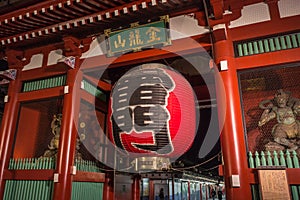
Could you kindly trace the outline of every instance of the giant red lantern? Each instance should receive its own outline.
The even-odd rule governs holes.
[[[195,96],[192,87],[184,77],[179,73],[164,65],[155,63],[140,65],[131,70],[121,77],[114,86],[112,92],[110,99],[109,114],[109,138],[117,147],[130,153],[137,153],[142,155],[159,156],[173,158],[178,157],[188,150],[193,142],[196,130],[196,117]]]

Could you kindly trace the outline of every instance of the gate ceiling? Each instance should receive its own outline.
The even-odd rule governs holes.
[[[70,35],[81,38],[101,33],[106,29],[111,28],[118,28],[123,26],[127,26],[131,23],[168,14],[172,16],[189,13],[196,12],[203,9],[203,0],[145,0],[141,1],[127,0],[56,0],[52,1],[44,1],[37,3],[34,1],[27,2],[36,5],[25,5],[21,8],[16,6],[12,8],[8,5],[0,7],[1,12],[0,21],[0,41],[2,45],[23,47],[34,44],[35,46],[51,42],[60,41],[63,35]],[[13,9],[17,10],[11,11]]]

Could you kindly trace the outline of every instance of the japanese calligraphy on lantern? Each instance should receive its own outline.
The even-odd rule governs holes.
[[[115,56],[114,55],[131,51],[139,51],[144,48],[150,48],[159,45],[165,46],[171,44],[170,34],[168,28],[169,24],[169,20],[168,16],[164,16],[158,21],[157,21],[142,25],[138,25],[137,23],[131,24],[131,28],[111,32],[111,28],[104,31],[107,39],[107,57]]]
[[[142,155],[153,156],[162,156],[170,158],[178,157],[188,150],[193,142],[196,131],[196,119],[195,96],[192,88],[188,81],[178,72],[169,67],[159,63],[148,63],[133,68],[124,74],[114,85],[111,93],[108,112],[108,129],[110,141],[120,150],[131,154],[138,155],[139,159]],[[158,161],[152,159],[141,161],[140,165],[143,169],[156,168],[163,168],[166,161],[162,160]]]

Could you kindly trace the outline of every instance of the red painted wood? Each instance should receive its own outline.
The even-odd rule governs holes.
[[[240,57],[241,58],[236,58],[235,63],[236,61],[236,68],[239,69],[245,69],[261,67],[262,67],[281,64],[286,63],[299,62],[299,58],[300,48],[294,48],[296,49],[291,49],[274,52],[267,53],[250,56]]]
[[[300,23],[296,23],[294,22],[300,21],[300,15],[296,15],[298,16],[294,16],[281,19],[263,22],[258,23],[239,27],[230,29],[230,34],[233,40],[233,41],[246,40],[253,38],[262,37],[270,35],[275,35],[279,33],[284,33],[293,31],[298,30],[300,29]],[[277,25],[280,24],[280,26]]]
[[[17,102],[17,98],[16,98],[18,90],[20,86],[20,80],[16,79],[16,80],[10,82],[9,88],[8,91],[8,97],[9,97],[8,101],[5,106],[4,113],[2,120],[0,134],[1,132],[0,139],[0,150],[1,148],[0,155],[1,164],[0,167],[0,199],[2,199],[4,194],[5,181],[4,176],[4,172],[8,167],[10,156],[11,149],[15,130],[17,116],[18,114],[19,103]],[[18,69],[17,73],[20,73],[20,70]]]
[[[202,194],[202,184],[200,183],[199,182],[200,186],[200,191],[199,189],[200,195],[199,193],[200,196],[200,200],[202,200],[203,199]]]
[[[268,5],[271,18],[271,20],[275,20],[278,19],[276,20],[280,19],[280,15],[278,7],[278,1],[280,0],[266,0],[266,2]]]
[[[188,181],[188,200],[191,200],[191,194],[190,185],[190,181]]]
[[[95,107],[101,111],[106,113],[107,111],[107,109],[108,105],[106,104],[102,101],[101,101],[94,96],[87,92],[88,91],[81,90],[80,93],[81,99],[86,101],[90,103],[95,105]]]
[[[103,200],[114,200],[114,184],[113,175],[108,173],[106,173],[105,176],[105,180],[103,192]]]
[[[105,176],[105,174],[103,173],[90,172],[82,171],[78,171],[77,170],[76,175],[73,176],[73,181],[88,182],[104,182],[106,181]]]
[[[76,132],[76,116],[78,116],[79,100],[78,91],[80,87],[80,81],[75,82],[78,71],[77,69],[68,70],[67,83],[69,87],[69,93],[64,95],[64,100],[63,104],[64,106],[62,116],[63,115],[60,135],[59,146],[57,157],[56,171],[59,175],[59,181],[54,184],[54,199],[61,200],[66,200],[71,199],[72,183],[71,167],[74,165],[74,159],[77,133]]]
[[[64,93],[64,86],[60,86],[58,87],[45,89],[41,90],[26,92],[21,93],[17,94],[16,95],[19,101],[28,101],[36,99],[44,99],[53,97],[62,96]]]
[[[226,189],[226,198],[234,200],[243,199],[251,199],[251,193],[248,181],[248,167],[246,149],[243,126],[238,84],[237,75],[232,44],[231,40],[222,40],[224,41],[219,41],[214,44],[215,54],[215,61],[218,65],[221,60],[227,60],[229,69],[220,72],[220,77],[215,78],[223,84],[224,84],[225,93],[224,94],[219,84],[216,85],[218,106],[220,121],[221,137],[220,135],[224,164],[224,177]],[[232,175],[239,175],[241,187],[232,187],[230,179]]]
[[[5,170],[5,174],[3,178],[7,180],[53,180],[53,178],[54,170]]]
[[[136,175],[137,176],[133,176],[132,191],[132,200],[140,200],[140,183],[141,179],[140,176]]]
[[[150,179],[149,182],[149,199],[154,199],[155,196],[154,191],[154,181]]]

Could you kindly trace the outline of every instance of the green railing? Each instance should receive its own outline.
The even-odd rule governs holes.
[[[7,180],[5,186],[4,196],[4,200],[48,200],[52,199],[53,189],[53,180]],[[46,170],[55,168],[55,160],[52,158],[22,158],[17,159],[10,159],[9,166],[9,170]]]
[[[91,200],[102,200],[103,198],[103,183],[89,182],[73,182],[72,185],[72,200],[84,200],[82,199]]]
[[[101,169],[97,166],[95,162],[86,160],[78,159],[76,159],[75,162],[76,169],[79,171],[96,172],[101,172]]]
[[[300,46],[300,33],[293,33],[291,34],[287,34],[279,36],[272,37],[261,39],[254,39],[250,41],[241,41],[235,42],[235,47],[236,57],[250,56],[251,55],[259,54],[277,51],[295,48],[299,48]]]
[[[80,200],[84,199],[93,200],[102,200],[103,194],[103,183],[93,182],[73,182],[72,185],[72,200]],[[101,172],[101,170],[98,166],[97,167],[95,162],[86,160],[78,159],[79,160],[75,160],[75,165],[77,170],[80,171],[97,172]]]
[[[4,200],[48,200],[52,199],[53,193],[53,180],[46,181],[42,180],[7,180],[5,185]],[[55,169],[55,158],[21,158],[15,159],[11,158],[9,164],[9,170],[44,170]],[[96,199],[102,200],[103,187],[103,183],[87,182],[72,182],[72,200],[91,199]],[[97,166],[95,162],[80,159],[75,161],[75,166],[78,171],[97,172],[101,172],[101,169]]]
[[[282,150],[277,153],[276,151],[272,152],[268,151],[267,152],[263,152],[263,151],[259,153],[256,151],[255,153],[249,152],[248,160],[250,169],[251,168],[270,167],[275,167],[296,168],[300,168],[299,163],[299,159],[296,152],[294,151],[286,151],[285,154]],[[293,200],[299,200],[300,198],[300,186],[291,185],[293,186],[290,186]],[[254,200],[259,200],[259,192],[258,185],[251,185],[252,192],[252,196]],[[299,185],[300,185],[300,179],[299,181]]]
[[[58,76],[50,77],[43,79],[27,81],[23,83],[23,87],[22,92],[26,92],[38,90],[49,88],[51,88],[65,85],[66,83],[66,75],[62,75]]]
[[[82,86],[81,88],[97,98],[105,102],[107,101],[107,95],[99,88],[92,84],[86,80],[82,80]]]
[[[7,180],[5,185],[4,198],[2,199],[7,200],[48,200],[52,199],[53,191],[53,181],[48,181],[34,180],[36,181],[28,180]]]
[[[53,158],[20,158],[18,159],[10,159],[9,168],[9,170],[26,170],[24,169],[31,170],[42,170],[55,169],[55,159]]]

